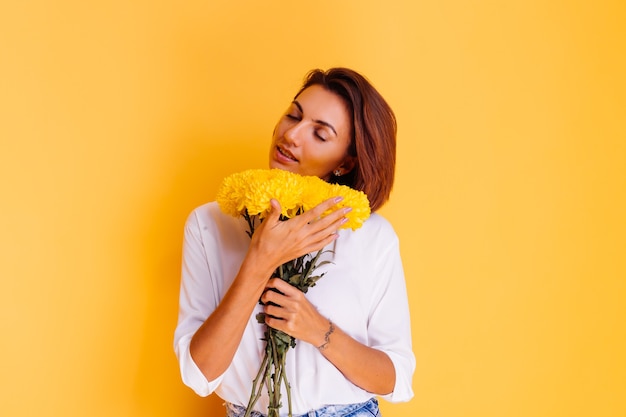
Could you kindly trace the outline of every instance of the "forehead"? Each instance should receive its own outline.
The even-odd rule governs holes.
[[[350,121],[348,113],[348,109],[343,99],[335,93],[330,91],[319,85],[312,85],[301,92],[295,99],[301,106],[305,116],[333,124],[336,128],[350,128]]]

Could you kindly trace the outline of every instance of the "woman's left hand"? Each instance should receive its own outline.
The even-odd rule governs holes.
[[[266,324],[275,329],[280,330],[295,338],[311,344],[318,348],[325,346],[320,352],[327,359],[349,380],[356,385],[369,392],[385,395],[393,391],[395,384],[396,378],[394,365],[388,355],[382,351],[369,347],[357,341],[344,332],[340,327],[333,327],[333,332],[329,342],[329,319],[321,315],[300,290],[279,278],[271,278],[268,283],[260,301],[265,302]],[[364,367],[365,362],[368,366]]]
[[[321,315],[313,305],[308,301],[303,292],[279,278],[271,278],[260,300],[265,304],[264,311],[266,315],[265,322],[268,326],[281,331],[297,339],[319,346],[324,343],[324,336],[328,329],[329,325],[328,319]]]

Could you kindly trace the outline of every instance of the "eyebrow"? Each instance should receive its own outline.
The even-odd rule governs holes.
[[[316,123],[320,124],[329,128],[334,132],[335,136],[339,136],[338,135],[334,127],[329,123],[322,120],[312,120]],[[304,113],[301,105],[297,100],[293,100],[293,104],[299,109],[300,113]]]

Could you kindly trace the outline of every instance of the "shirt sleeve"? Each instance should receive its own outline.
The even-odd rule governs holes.
[[[223,376],[219,377],[212,381],[208,381],[191,357],[189,348],[192,337],[209,315],[217,306],[218,302],[217,298],[216,285],[212,278],[210,263],[207,257],[207,253],[211,253],[211,241],[203,241],[197,210],[187,218],[184,233],[182,268],[178,322],[174,336],[174,350],[177,357],[183,382],[201,396],[208,396],[217,388]]]
[[[386,353],[391,360],[395,369],[396,379],[393,392],[380,397],[390,402],[404,402],[413,398],[412,379],[415,368],[415,358],[412,348],[410,317],[404,274],[400,256],[398,239],[394,231],[392,237],[388,240],[389,244],[379,253],[376,271],[377,288],[373,293],[372,307],[368,325],[369,345]]]

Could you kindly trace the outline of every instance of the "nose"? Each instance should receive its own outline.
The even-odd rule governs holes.
[[[297,146],[301,143],[304,127],[301,121],[292,125],[285,131],[284,136],[287,141],[295,146]]]

